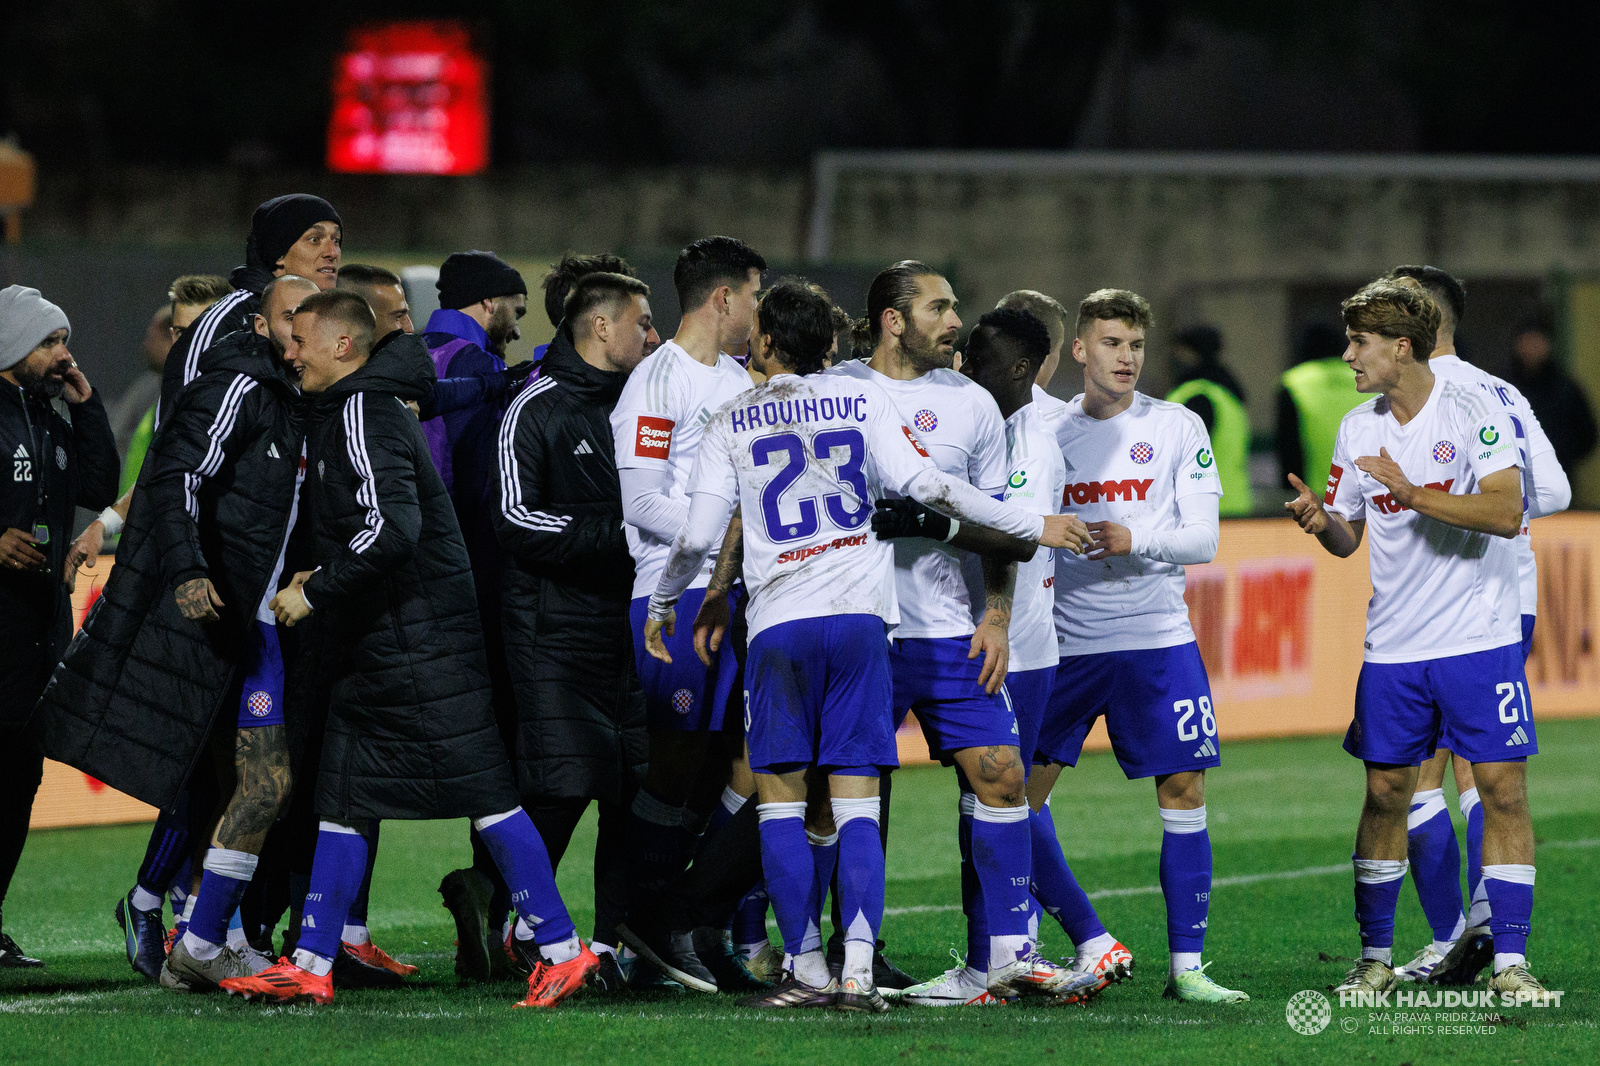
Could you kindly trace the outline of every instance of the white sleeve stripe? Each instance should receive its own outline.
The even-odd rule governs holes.
[[[524,407],[531,398],[557,386],[556,378],[542,377],[521,392],[508,409],[501,423],[498,444],[498,459],[501,478],[501,514],[515,525],[539,532],[561,532],[570,521],[569,517],[531,511],[523,504],[520,480],[520,467],[515,454],[515,435],[518,422]]]
[[[237,306],[252,295],[249,290],[239,289],[215,303],[193,324],[190,342],[184,365],[183,384],[187,385],[197,376],[200,357],[210,345],[222,320]]]
[[[364,439],[364,393],[358,392],[347,401],[343,413],[344,428],[346,433],[347,455],[357,476],[362,480],[356,494],[356,501],[367,509],[366,528],[357,533],[350,543],[351,550],[359,554],[376,541],[385,522],[378,505],[375,481]]]
[[[214,476],[220,468],[224,456],[223,443],[232,432],[237,420],[238,411],[244,396],[259,384],[256,380],[240,373],[230,383],[207,434],[209,440],[207,452],[194,472],[186,473],[184,479],[185,505],[192,518],[198,522],[199,514],[197,494],[205,477]]]

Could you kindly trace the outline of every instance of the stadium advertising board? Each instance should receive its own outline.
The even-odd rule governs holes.
[[[1225,739],[1297,735],[1340,735],[1348,727],[1361,660],[1366,602],[1370,594],[1365,546],[1348,560],[1333,559],[1289,520],[1224,520],[1218,556],[1212,563],[1188,567],[1186,601],[1213,690],[1219,733]],[[1539,622],[1527,670],[1536,714],[1542,718],[1600,714],[1600,670],[1596,666],[1594,590],[1600,586],[1600,514],[1570,513],[1537,520],[1532,529],[1539,566]],[[47,762],[31,825],[35,828],[135,821],[153,818],[153,810],[62,764]],[[95,567],[81,570],[74,595],[75,621],[80,623],[109,574],[113,557],[104,555]],[[898,737],[902,763],[928,762],[928,751],[914,720],[908,720]],[[1110,748],[1103,724],[1098,724],[1085,745],[1089,751]]]

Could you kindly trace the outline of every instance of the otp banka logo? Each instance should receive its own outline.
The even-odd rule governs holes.
[[[1214,458],[1210,449],[1202,448],[1196,453],[1196,462],[1202,469],[1209,468],[1214,464]]]
[[[1027,483],[1027,476],[1025,471],[1019,469],[1011,473],[1007,483],[1010,488],[1015,489],[1022,489]]]
[[[1497,443],[1500,438],[1498,431],[1492,426],[1483,426],[1478,433],[1478,438],[1480,442],[1487,446],[1492,446]]]

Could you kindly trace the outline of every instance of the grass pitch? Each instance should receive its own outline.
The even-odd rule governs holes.
[[[1531,964],[1549,987],[1568,992],[1560,1008],[1509,1010],[1488,1022],[1429,1007],[1388,1014],[1333,1006],[1332,1024],[1316,1035],[1300,1035],[1286,1023],[1285,1004],[1300,989],[1325,990],[1341,978],[1358,946],[1349,869],[1350,846],[1361,799],[1361,767],[1328,738],[1230,744],[1207,786],[1216,875],[1206,955],[1219,982],[1249,991],[1251,1004],[1205,1008],[1161,999],[1165,968],[1165,913],[1156,883],[1160,829],[1150,782],[1126,782],[1109,755],[1090,755],[1058,785],[1053,806],[1066,853],[1109,927],[1136,954],[1136,977],[1086,1007],[1015,1006],[935,1010],[901,1007],[882,1017],[742,1010],[728,997],[681,993],[606,998],[587,992],[551,1014],[509,1009],[522,992],[513,984],[457,989],[451,968],[453,928],[435,890],[442,873],[470,859],[464,822],[384,825],[369,919],[379,944],[422,970],[399,992],[342,992],[330,1007],[261,1008],[220,996],[184,997],[148,985],[128,968],[111,908],[129,886],[147,838],[147,825],[34,833],[6,905],[6,929],[50,965],[44,972],[0,971],[0,1056],[17,1063],[368,1062],[408,1066],[486,1062],[673,1063],[1033,1062],[1236,1063],[1435,1063],[1590,1062],[1600,1059],[1599,956],[1593,936],[1600,856],[1600,720],[1543,723],[1529,782],[1540,852]],[[933,976],[950,964],[948,950],[964,943],[955,837],[955,788],[950,771],[917,767],[896,774],[885,935],[899,964],[918,976]],[[583,934],[591,918],[592,818],[580,830],[558,879]],[[1396,953],[1401,962],[1430,938],[1412,886],[1402,892]],[[1053,924],[1044,933],[1047,953],[1071,951]],[[1477,1032],[1442,1032],[1449,1025],[1478,1026]]]

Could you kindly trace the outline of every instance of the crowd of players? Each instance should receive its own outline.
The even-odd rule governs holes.
[[[1101,717],[1126,776],[1155,779],[1168,931],[1168,996],[1238,1004],[1202,961],[1213,872],[1203,782],[1220,761],[1217,715],[1183,598],[1185,566],[1215,557],[1222,489],[1205,424],[1186,408],[1138,392],[1152,312],[1137,293],[1102,288],[1070,310],[1032,289],[1009,293],[965,334],[949,280],[915,260],[880,271],[855,322],[803,278],[768,281],[763,257],[737,238],[707,237],[682,250],[673,275],[682,325],[663,343],[652,323],[651,290],[615,255],[567,255],[542,283],[555,338],[527,364],[504,364],[529,296],[521,274],[489,252],[452,254],[439,271],[440,310],[416,334],[398,276],[342,260],[342,220],[326,200],[295,193],[260,205],[231,285],[175,285],[172,344],[136,483],[114,502],[116,454],[103,406],[69,354],[67,315],[30,288],[0,292],[0,428],[17,467],[4,501],[0,591],[41,618],[35,660],[13,669],[7,780],[0,871],[9,882],[46,754],[161,809],[136,885],[116,906],[132,967],[170,990],[328,1003],[339,987],[399,986],[414,970],[371,942],[366,902],[382,819],[470,818],[473,865],[442,878],[463,982],[528,978],[523,1006],[550,1007],[582,988],[745,991],[749,1006],[853,1010],[999,1004],[1027,994],[1080,1003],[1133,974],[1133,953],[1104,927],[1062,855],[1048,797]],[[1340,989],[1384,990],[1400,980],[1471,982],[1492,962],[1496,990],[1538,990],[1525,958],[1535,867],[1523,772],[1536,741],[1523,669],[1536,593],[1526,522],[1567,506],[1567,481],[1522,396],[1452,353],[1466,294],[1443,270],[1403,266],[1346,300],[1347,361],[1368,401],[1343,418],[1325,493],[1301,483],[1288,511],[1335,556],[1354,553],[1369,525],[1373,599],[1348,751],[1365,762],[1368,789],[1353,856],[1362,956]],[[967,952],[949,972],[919,983],[888,961],[881,935],[895,733],[908,712],[956,779]],[[599,813],[593,937],[580,939],[552,875],[590,802]],[[73,572],[119,535],[111,578],[70,646],[62,606]],[[1394,910],[1409,865],[1436,938],[1408,966],[1393,966]],[[1469,830],[1469,901],[1441,785],[1451,753]],[[1067,352],[1083,378],[1069,403],[1044,391]],[[1074,949],[1058,963],[1039,950],[1043,922],[1058,922]],[[71,513],[77,505],[106,510],[69,548]],[[41,965],[1,933],[0,964]]]

